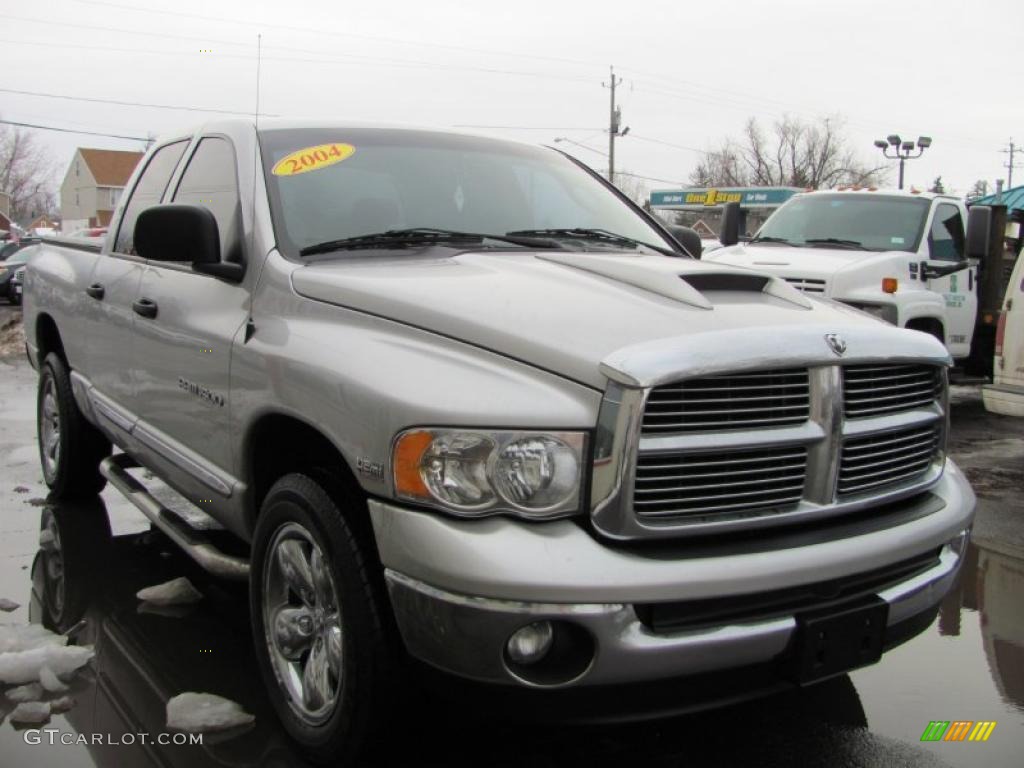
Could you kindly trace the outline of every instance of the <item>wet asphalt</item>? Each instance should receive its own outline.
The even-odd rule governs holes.
[[[977,387],[954,387],[951,454],[969,476],[980,499],[972,544],[958,585],[946,600],[935,623],[917,638],[885,655],[879,664],[809,688],[694,715],[629,725],[574,727],[508,724],[483,712],[433,706],[428,698],[410,697],[368,752],[367,766],[501,766],[649,765],[656,766],[1024,766],[1024,421],[985,413]],[[95,645],[96,659],[74,685],[75,708],[44,726],[68,734],[163,732],[165,699],[185,690],[214,692],[232,698],[256,715],[256,727],[207,739],[199,746],[27,744],[24,732],[5,719],[14,705],[0,695],[0,766],[303,766],[276,724],[255,666],[244,595],[237,587],[209,580],[156,533],[135,509],[110,488],[95,500],[70,506],[47,506],[35,440],[35,373],[22,357],[0,359],[0,595],[21,604],[0,622],[42,621],[52,626],[85,618],[75,641]],[[158,613],[142,611],[133,594],[140,588],[184,574],[194,579],[206,596],[198,605]],[[986,743],[921,743],[921,735],[930,720],[997,721]],[[57,532],[65,591],[53,594],[54,545],[39,546],[41,526]],[[11,311],[0,305],[0,322]]]

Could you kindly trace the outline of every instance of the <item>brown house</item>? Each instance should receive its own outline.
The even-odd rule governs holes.
[[[61,187],[61,215],[64,232],[85,227],[108,226],[124,188],[144,153],[101,149],[79,148],[73,158]]]

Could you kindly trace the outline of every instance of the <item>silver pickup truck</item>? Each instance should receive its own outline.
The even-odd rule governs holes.
[[[157,143],[135,172],[102,248],[50,241],[28,264],[24,304],[29,357],[39,372],[39,444],[44,477],[56,496],[93,495],[109,481],[204,567],[227,578],[248,579],[255,647],[275,707],[290,735],[317,762],[349,756],[395,702],[394,681],[414,672],[459,695],[514,701],[513,714],[590,712],[601,691],[623,717],[628,701],[676,711],[825,679],[866,664],[928,626],[957,572],[972,523],[975,495],[948,457],[947,350],[930,335],[892,327],[848,306],[812,299],[769,274],[697,260],[692,238],[666,228],[582,165],[555,150],[443,132],[344,125],[230,121]],[[190,528],[143,484],[144,467],[222,526],[237,547]]]

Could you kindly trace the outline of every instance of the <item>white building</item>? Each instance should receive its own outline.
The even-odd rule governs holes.
[[[75,153],[61,187],[61,215],[63,232],[68,232],[85,227],[108,226],[124,188],[131,175],[144,153],[101,149],[79,148]]]

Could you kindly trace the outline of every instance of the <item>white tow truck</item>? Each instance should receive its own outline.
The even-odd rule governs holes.
[[[797,194],[774,212],[752,239],[738,242],[739,208],[726,206],[720,238],[724,246],[704,256],[708,261],[741,266],[772,273],[809,295],[840,301],[874,315],[894,325],[931,333],[944,343],[953,358],[978,372],[990,372],[997,319],[989,314],[980,279],[993,242],[993,209],[976,205],[969,213],[962,200],[948,195],[864,188],[850,188]],[[979,318],[979,306],[987,309]]]

